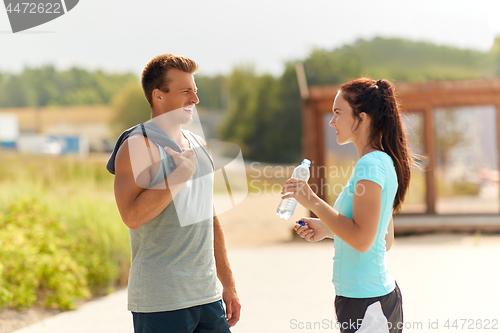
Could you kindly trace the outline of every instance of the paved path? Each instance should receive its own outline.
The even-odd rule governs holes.
[[[404,332],[471,332],[471,329],[460,329],[463,323],[460,319],[474,320],[474,327],[482,320],[483,329],[473,331],[500,332],[500,271],[498,262],[500,258],[500,236],[430,235],[397,239],[393,248],[388,254],[388,264],[391,272],[396,278],[403,294],[405,322],[411,327]],[[333,305],[334,292],[331,283],[333,250],[331,241],[313,244],[292,242],[272,246],[230,249],[229,254],[242,304],[242,318],[232,332],[237,333],[339,332],[331,326],[335,319]],[[84,333],[133,333],[131,315],[126,310],[126,291],[119,291],[107,297],[85,304],[77,311],[63,313],[17,331],[15,333]],[[485,319],[498,321],[497,330],[484,329]],[[449,318],[451,326],[456,318],[459,329],[443,327]],[[308,323],[318,329],[307,329]],[[465,328],[470,327],[472,321],[468,321]]]
[[[131,314],[126,310],[127,298],[127,294],[126,290],[121,290],[107,296],[84,304],[76,311],[64,312],[31,325],[15,331],[15,333],[113,333],[133,333],[132,320]]]

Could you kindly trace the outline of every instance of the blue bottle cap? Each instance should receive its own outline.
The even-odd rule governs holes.
[[[301,164],[306,166],[309,167],[310,167],[311,163],[311,161],[307,159],[304,159]]]
[[[303,221],[298,221],[298,223],[300,226],[301,227],[305,226],[307,224]]]

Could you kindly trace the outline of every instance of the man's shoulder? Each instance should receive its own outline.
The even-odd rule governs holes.
[[[160,154],[159,149],[155,143],[149,139],[138,133],[135,133],[124,140],[117,153],[116,164],[125,163],[128,159],[133,165],[138,163],[142,165],[144,161],[149,161],[148,165],[151,166],[154,161],[158,161],[160,158]]]

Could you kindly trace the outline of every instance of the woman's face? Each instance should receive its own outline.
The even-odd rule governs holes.
[[[339,92],[336,96],[334,101],[333,108],[333,117],[329,124],[330,126],[335,128],[337,140],[338,145],[343,145],[354,141],[355,136],[353,130],[356,126],[355,125],[356,122],[353,116],[352,109],[349,104],[344,98],[342,92]]]

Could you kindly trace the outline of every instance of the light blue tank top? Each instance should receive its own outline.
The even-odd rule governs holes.
[[[362,156],[358,161],[348,182],[335,202],[334,207],[340,214],[352,219],[353,215],[353,196],[356,183],[361,180],[370,180],[380,185],[382,189],[382,196],[380,217],[376,237],[373,245],[368,252],[362,253],[356,250],[335,235],[334,242],[335,254],[334,259],[333,280],[336,295],[354,298],[368,298],[386,295],[395,289],[395,279],[388,273],[386,262],[386,246],[385,237],[388,231],[388,227],[393,210],[393,205],[398,186],[397,177],[393,162],[390,156],[384,152],[375,151]]]

